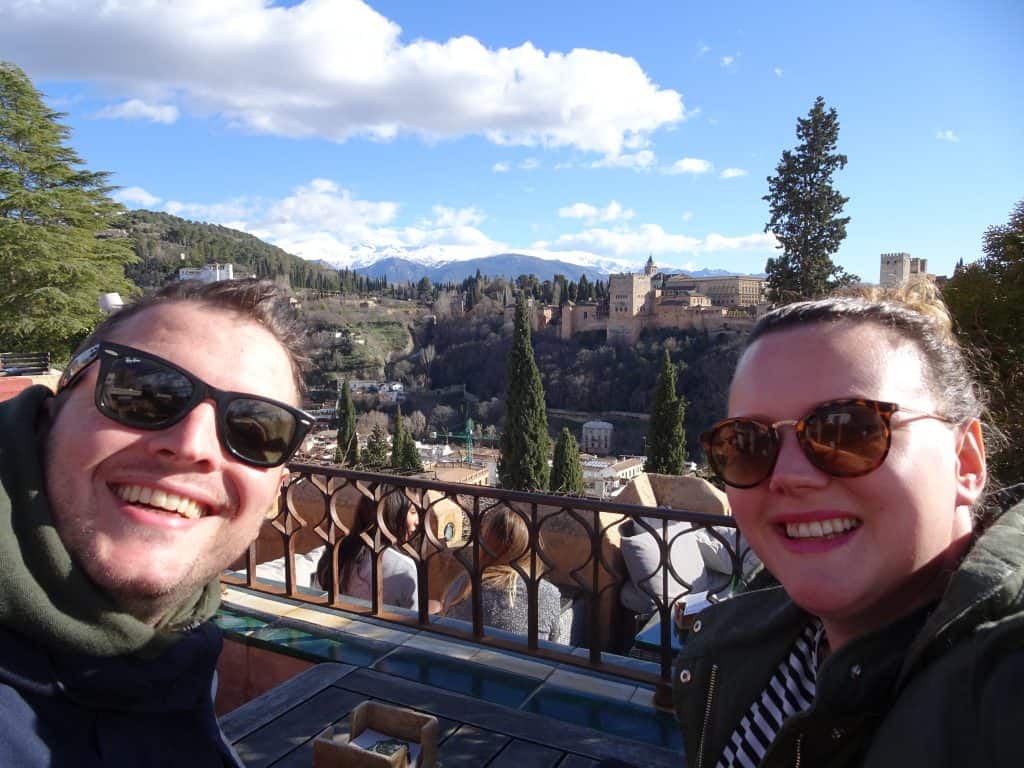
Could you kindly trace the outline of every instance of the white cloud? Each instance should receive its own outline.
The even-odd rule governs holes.
[[[179,110],[175,105],[150,104],[140,99],[133,98],[115,105],[111,105],[96,112],[94,117],[112,119],[140,119],[163,124],[172,124],[176,122],[179,116]]]
[[[160,202],[161,198],[157,197],[141,187],[135,186],[118,189],[110,195],[116,200],[129,208],[133,207],[152,208]]]
[[[725,55],[720,60],[720,65],[724,68],[728,68],[732,66],[735,61],[735,57],[730,55]]]
[[[713,165],[707,160],[697,158],[685,157],[675,162],[672,166],[662,170],[662,172],[670,175],[685,174],[693,174],[698,175],[708,173],[713,169]]]
[[[624,209],[617,201],[613,200],[604,208],[599,208],[586,203],[578,203],[558,209],[558,214],[560,218],[584,219],[590,222],[611,222],[620,220],[625,221],[632,219],[636,213],[631,209]]]
[[[253,132],[292,137],[319,137],[338,142],[361,136],[383,141],[410,134],[432,140],[480,135],[500,145],[566,147],[608,155],[619,154],[629,137],[648,134],[686,119],[681,94],[655,84],[635,59],[601,50],[542,51],[528,42],[513,48],[488,48],[470,35],[443,40],[403,40],[401,27],[360,0],[305,0],[285,7],[263,0],[110,2],[106,0],[40,0],[6,5],[0,30],[0,51],[41,79],[97,82],[130,100],[152,99],[154,93],[200,115],[214,115]]]
[[[747,171],[743,169],[734,167],[725,169],[720,173],[720,178],[725,179],[731,179],[745,176],[747,175]]]
[[[322,259],[340,265],[371,262],[387,255],[433,261],[466,259],[491,255],[508,250],[507,244],[492,239],[477,228],[486,218],[476,207],[458,208],[434,205],[430,217],[419,220],[413,226],[403,226],[398,220],[400,205],[392,201],[371,201],[359,199],[330,179],[314,179],[280,199],[241,198],[210,204],[168,201],[163,208],[173,214],[221,224],[249,232],[292,253],[308,259]]]
[[[759,233],[732,237],[711,233],[702,239],[686,235],[669,233],[657,224],[642,224],[635,228],[591,228],[579,233],[561,235],[554,242],[534,243],[534,248],[543,245],[547,250],[584,251],[602,256],[618,258],[636,258],[638,254],[670,255],[677,254],[701,255],[741,250],[768,251],[774,248],[777,242],[771,234]]]
[[[535,158],[527,158],[521,161],[518,165],[520,169],[529,171],[537,169],[540,165],[539,161]]]
[[[784,72],[782,68],[778,67],[774,67],[773,72],[777,78],[781,78],[783,76]]]
[[[682,221],[687,222],[692,219],[694,215],[693,211],[687,210],[682,213],[681,216]]]
[[[711,47],[702,42],[698,42],[697,51],[698,58],[706,54],[711,51]]]
[[[496,162],[492,167],[492,171],[495,173],[504,173],[510,171],[510,166],[508,162]]]
[[[654,152],[650,150],[643,150],[633,153],[624,153],[606,156],[605,158],[591,163],[591,168],[628,168],[636,170],[650,169],[656,163],[656,157]]]
[[[953,143],[959,142],[960,138],[953,130],[941,130],[936,132],[935,137],[938,140]]]

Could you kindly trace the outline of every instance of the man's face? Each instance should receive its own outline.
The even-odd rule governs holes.
[[[67,395],[54,420],[48,438],[46,464],[47,487],[58,532],[75,561],[126,610],[152,623],[235,560],[254,538],[288,471],[281,467],[267,469],[248,466],[233,457],[218,443],[214,402],[205,400],[173,427],[157,431],[137,430],[118,424],[96,411],[93,397],[99,365],[93,363]],[[289,356],[273,335],[254,321],[192,302],[176,302],[149,308],[115,328],[109,339],[165,358],[219,389],[249,393],[298,404]],[[190,516],[167,509],[176,506]]]

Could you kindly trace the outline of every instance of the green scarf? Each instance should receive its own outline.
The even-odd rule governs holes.
[[[157,654],[176,640],[181,629],[211,618],[219,604],[220,592],[218,579],[206,584],[154,628],[118,609],[71,558],[55,528],[45,488],[45,477],[40,458],[45,454],[36,423],[47,399],[53,395],[45,386],[34,386],[8,401],[0,402],[0,624],[53,650],[105,656],[139,653],[146,656]],[[55,471],[76,471],[69,466]]]

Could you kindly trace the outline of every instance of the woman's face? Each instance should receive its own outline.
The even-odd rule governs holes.
[[[404,540],[408,541],[416,534],[420,526],[420,511],[415,507],[410,504],[405,516],[405,523]]]
[[[727,489],[734,516],[751,545],[797,604],[825,620],[834,648],[847,639],[891,620],[935,597],[968,545],[971,526],[970,507],[984,485],[984,459],[976,422],[969,428],[899,412],[892,417],[892,446],[884,464],[869,474],[854,478],[834,478],[811,464],[798,446],[792,427],[780,426],[781,448],[772,476],[751,489]],[[823,401],[856,397],[891,402],[930,414],[940,410],[925,386],[926,373],[914,345],[887,331],[871,324],[815,325],[767,334],[754,343],[740,359],[730,393],[729,416],[750,416],[768,422],[801,418]],[[828,538],[793,529],[794,525],[830,520],[854,528]]]

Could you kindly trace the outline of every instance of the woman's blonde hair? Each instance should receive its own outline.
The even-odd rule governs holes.
[[[529,573],[531,553],[529,528],[523,518],[506,506],[485,512],[480,525],[480,562],[482,570],[482,583],[494,586],[507,597],[509,606],[513,604],[519,577],[516,566],[525,573]],[[445,599],[445,610],[468,597],[472,589],[471,579],[465,578],[460,589]]]
[[[965,350],[955,336],[952,319],[937,287],[930,280],[916,280],[894,289],[875,286],[858,286],[824,299],[794,303],[774,309],[758,321],[747,340],[747,347],[767,334],[812,324],[845,322],[855,324],[870,323],[891,331],[917,348],[925,368],[924,380],[942,414],[959,423],[980,417],[984,410],[984,395]]]

